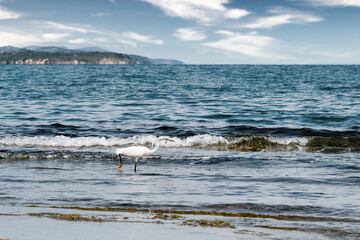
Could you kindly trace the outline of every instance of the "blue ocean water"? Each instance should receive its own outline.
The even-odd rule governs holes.
[[[349,239],[360,236],[358,225],[360,216],[360,66],[274,65],[137,65],[133,66],[75,65],[18,66],[14,65],[0,65],[0,205],[22,207],[33,204],[44,206],[81,206],[94,207],[149,206],[179,209],[209,209],[227,212],[248,212],[260,214],[278,214],[325,218],[318,223],[310,222],[291,223],[306,232],[311,231],[330,238]],[[137,174],[133,172],[133,161],[126,158],[122,171],[115,171],[118,161],[114,153],[114,148],[136,144],[151,146],[157,136],[167,136],[174,141],[163,143],[159,152],[139,162]],[[339,232],[316,230],[328,224],[332,225]]]
[[[187,136],[199,134],[230,135],[261,134],[292,136],[359,136],[360,113],[360,66],[263,66],[241,65],[168,66],[164,65],[150,66],[96,66],[5,66],[0,68],[1,94],[1,136],[13,135],[28,136],[54,136],[58,135],[73,136],[129,136],[143,134],[151,134],[179,136]]]

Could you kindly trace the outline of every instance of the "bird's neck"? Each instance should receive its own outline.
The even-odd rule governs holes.
[[[160,141],[156,140],[151,150],[150,149],[149,155],[153,154],[158,151],[159,147],[159,142]]]

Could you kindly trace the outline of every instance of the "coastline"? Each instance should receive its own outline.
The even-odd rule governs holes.
[[[27,206],[23,208],[24,213],[19,215],[18,210],[7,208],[7,213],[2,209],[0,230],[2,239],[65,239],[111,239],[116,239],[120,236],[127,239],[188,239],[196,235],[196,239],[232,239],[236,238],[245,239],[316,239],[339,239],[360,237],[360,233],[353,229],[348,231],[337,228],[337,224],[342,226],[347,225],[358,224],[359,220],[355,219],[327,218],[316,218],[296,216],[267,215],[243,213],[234,215],[224,213],[218,214],[216,212],[176,211],[161,209],[154,210],[129,208],[108,208],[54,207]]]

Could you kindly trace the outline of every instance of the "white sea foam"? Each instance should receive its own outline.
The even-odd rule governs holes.
[[[272,137],[268,137],[268,140],[272,142],[277,143],[284,145],[296,144],[300,146],[304,146],[309,142],[309,138],[307,137]]]
[[[125,138],[87,137],[74,137],[60,136],[50,137],[40,136],[30,137],[26,136],[16,137],[4,137],[0,138],[0,146],[5,147],[13,146],[14,147],[26,147],[49,148],[89,148],[102,147],[109,148],[126,146],[131,145],[150,145],[156,141],[156,135],[141,135]],[[178,148],[204,147],[218,145],[225,146],[231,144],[236,144],[244,140],[251,140],[251,138],[259,136],[228,137],[208,135],[197,135],[184,138],[174,137],[167,137],[173,141],[160,142],[161,147]],[[305,146],[309,139],[305,137],[272,137],[260,136],[267,140],[276,143],[284,145],[294,144],[300,147]]]

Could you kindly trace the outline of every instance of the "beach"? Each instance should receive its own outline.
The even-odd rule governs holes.
[[[152,210],[146,211],[130,209],[115,209],[102,211],[86,209],[79,210],[75,209],[41,208],[36,210],[31,206],[28,213],[21,215],[14,213],[10,213],[2,216],[1,232],[6,239],[113,239],[123,238],[130,239],[186,239],[190,238],[203,239],[290,239],[304,239],[330,239],[335,238],[344,239],[352,237],[357,237],[356,233],[352,234],[345,231],[339,231],[333,227],[328,226],[329,219],[296,219],[296,217],[287,219],[280,216],[248,216],[240,217],[236,216],[228,217],[220,216],[228,214],[220,214],[214,217],[210,211],[205,215],[189,211],[189,215],[179,210],[174,215],[172,211],[162,210],[166,213],[155,213],[161,210]],[[334,222],[340,221],[333,218]]]

